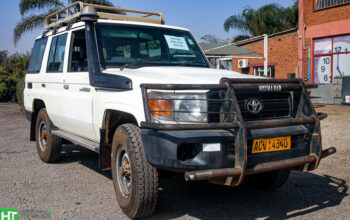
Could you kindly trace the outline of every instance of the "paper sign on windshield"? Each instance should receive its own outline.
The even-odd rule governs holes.
[[[165,38],[170,49],[186,50],[190,50],[189,49],[184,38],[185,37],[179,37],[167,35],[164,35]]]

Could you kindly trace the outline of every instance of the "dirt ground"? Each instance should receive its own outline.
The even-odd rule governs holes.
[[[350,219],[350,202],[348,185],[350,181],[350,106],[327,106],[318,110],[328,113],[329,117],[322,122],[323,147],[336,146],[339,152],[322,161],[318,169],[309,173],[293,172],[287,183],[281,188],[272,192],[263,192],[244,186],[233,188],[212,185],[206,182],[185,183],[182,176],[174,179],[166,178],[160,180],[160,194],[158,206],[155,214],[150,219],[277,219],[293,218],[298,219]],[[19,106],[14,104],[0,104],[0,208],[16,208],[25,217],[48,219],[127,219],[118,206],[113,187],[110,172],[106,171],[100,171],[97,164],[98,158],[96,154],[78,146],[67,145],[63,147],[61,160],[54,164],[44,164],[37,155],[35,143],[29,141],[29,123],[19,110]],[[48,209],[51,213],[47,214]]]

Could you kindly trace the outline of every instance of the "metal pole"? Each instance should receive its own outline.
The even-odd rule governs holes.
[[[264,34],[264,76],[266,77],[268,76],[268,72],[267,74],[268,70],[268,35],[266,34]]]
[[[205,57],[212,58],[223,58],[238,59],[264,59],[264,57],[253,57],[237,56],[220,56],[208,55]]]

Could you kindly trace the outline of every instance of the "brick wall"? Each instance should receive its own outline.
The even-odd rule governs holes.
[[[268,42],[268,61],[269,65],[275,65],[275,78],[287,78],[287,75],[291,73],[296,73],[296,69],[298,65],[298,39],[297,30],[285,33],[274,35],[269,37]],[[233,71],[235,71],[252,75],[254,74],[254,66],[259,65],[263,65],[264,61],[263,59],[249,59],[249,68],[245,69],[238,69],[238,59],[233,59]],[[243,45],[237,45],[257,52],[258,52],[260,57],[263,57],[264,51],[264,39],[257,41],[253,42]]]
[[[319,10],[314,10],[314,0],[306,0],[304,4],[305,4],[305,21],[306,26],[310,26],[315,25],[327,23],[343,20],[350,19],[350,4],[340,5],[329,8],[327,8]]]
[[[305,44],[306,48],[313,48],[312,42],[312,38],[316,39],[317,38],[326,37],[350,33],[349,25],[344,25],[344,22],[350,21],[350,4],[347,4],[335,6],[318,10],[314,10],[314,0],[303,0],[299,2],[300,6],[302,1],[304,6],[299,12],[304,13],[304,19],[303,21],[306,27],[305,32]],[[308,60],[308,49],[304,49],[306,50],[302,50],[302,57],[300,57],[301,63],[300,63],[304,68],[304,78],[307,78]],[[313,60],[313,56],[311,53],[310,68],[310,79],[313,83],[313,68],[314,64]],[[299,27],[302,27],[301,21],[299,19]]]

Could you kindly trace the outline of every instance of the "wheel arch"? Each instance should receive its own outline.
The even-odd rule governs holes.
[[[130,123],[135,125],[138,126],[138,124],[137,120],[135,116],[129,113],[121,111],[111,109],[107,109],[106,111],[105,109],[102,125],[100,132],[101,137],[100,138],[100,146],[99,163],[100,169],[106,170],[111,168],[111,152],[112,142],[115,131],[117,127],[123,124]]]
[[[32,114],[30,122],[30,141],[35,141],[35,128],[37,117],[37,116],[39,112],[42,108],[46,108],[45,103],[42,99],[34,99],[32,105]]]
[[[121,111],[111,109],[107,109],[104,113],[104,116],[102,125],[102,129],[106,130],[106,132],[105,143],[109,144],[113,144],[111,142],[113,138],[114,133],[118,126],[122,124],[129,123],[139,126],[137,120],[135,116],[129,113]]]

